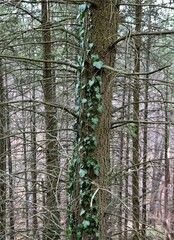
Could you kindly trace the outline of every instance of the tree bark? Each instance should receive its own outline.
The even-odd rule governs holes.
[[[28,163],[28,156],[27,158],[28,147],[27,143],[28,143],[27,139],[26,128],[26,123],[27,115],[25,109],[26,106],[24,100],[25,99],[24,94],[24,90],[21,84],[20,88],[20,92],[22,100],[22,113],[21,113],[23,121],[22,124],[22,136],[23,140],[22,144],[23,150],[23,155],[24,173],[24,180],[25,198],[25,224],[26,230],[25,228],[26,234],[26,235],[28,238],[30,233],[29,226],[29,182]]]
[[[132,182],[132,198],[133,218],[133,231],[132,240],[139,240],[139,227],[140,213],[139,192],[139,103],[140,87],[139,78],[138,74],[135,78],[134,83],[134,89],[133,96],[134,100],[133,109],[133,118],[136,123],[134,125],[133,147],[133,163]],[[140,62],[141,42],[141,38],[142,37],[139,36],[135,37],[135,57],[134,68],[134,72],[139,73],[140,71]],[[140,32],[141,28],[141,2],[140,0],[136,0],[135,13],[135,30],[136,32]]]
[[[5,144],[6,146],[4,136],[5,132],[4,131],[5,125],[4,106],[5,105],[1,104],[0,107],[0,235],[2,240],[5,240],[6,238],[5,234],[6,232],[6,165]],[[2,74],[2,60],[0,57],[0,103],[2,103],[4,102],[4,82]]]
[[[13,172],[12,153],[11,138],[9,137],[7,137],[6,143],[7,155],[8,163],[9,185],[9,230],[10,240],[14,240],[15,238],[15,227],[14,210],[14,188],[13,175],[12,177]],[[9,104],[7,104],[6,109],[6,132],[7,136],[10,136],[11,132],[11,127],[10,114],[9,116],[10,111]],[[7,103],[9,98],[8,95],[8,85],[7,76],[6,74],[5,82],[6,98]]]
[[[148,146],[148,124],[146,124],[144,125],[143,146],[143,170],[142,189],[142,238],[145,240],[146,238],[146,233],[147,215],[147,206],[146,202],[147,194],[147,166]],[[145,89],[145,95],[144,114],[144,120],[147,121],[148,121],[148,110],[149,102],[148,104],[149,98],[149,75],[146,76]],[[146,67],[145,71],[148,72],[149,72],[150,62],[150,58],[151,40],[151,36],[148,36],[147,40],[147,44],[146,63]],[[152,8],[153,7],[149,6],[148,23],[148,30],[150,33],[152,26],[152,20],[151,22],[152,14]]]
[[[57,139],[57,127],[56,112],[56,108],[50,105],[45,105],[45,114],[46,136],[46,186],[47,190],[45,211],[46,211],[44,219],[44,240],[52,239],[56,240],[60,238],[59,212],[58,210],[59,200],[59,196],[57,183],[57,179],[60,171],[59,166],[58,158]],[[44,98],[45,102],[54,104],[56,102],[55,93],[55,82],[54,77],[52,73],[52,69],[51,60],[52,59],[51,54],[51,35],[49,13],[49,0],[42,0],[42,15],[43,37],[43,59],[47,60],[44,64],[43,76],[44,84],[43,83],[44,91]]]
[[[78,139],[78,147],[77,155],[80,160],[75,163],[75,169],[74,169],[76,181],[73,187],[73,218],[75,219],[74,224],[71,225],[73,233],[72,240],[83,239],[107,239],[107,222],[108,218],[107,214],[108,176],[110,152],[110,134],[111,112],[112,88],[113,76],[108,70],[99,68],[94,66],[94,55],[98,54],[97,62],[101,61],[105,64],[113,67],[115,63],[115,59],[116,51],[112,44],[117,31],[118,11],[118,6],[114,5],[113,1],[107,0],[104,1],[98,0],[95,5],[88,5],[85,13],[84,40],[83,58],[84,66],[81,71],[79,93],[79,112],[77,125]],[[89,41],[93,46],[90,54],[86,54]],[[99,175],[98,177],[93,167],[99,164]],[[81,171],[86,171],[84,176],[78,173]],[[95,82],[90,85],[90,81],[95,78]],[[100,103],[103,111],[98,110],[99,105]],[[89,227],[84,226],[84,223],[89,224]],[[97,220],[93,219],[93,216],[97,216]],[[85,195],[86,188],[89,192]],[[87,138],[89,141],[86,145]],[[93,166],[91,166],[91,162],[93,162]]]
[[[38,227],[38,220],[37,213],[38,215],[37,206],[37,163],[36,159],[37,155],[37,151],[36,127],[36,107],[34,101],[31,107],[32,107],[31,124],[31,150],[32,154],[31,165],[31,182],[32,200],[32,211],[33,229],[33,239],[35,239],[39,240]],[[33,86],[32,89],[32,96],[33,102],[35,99],[35,86]]]

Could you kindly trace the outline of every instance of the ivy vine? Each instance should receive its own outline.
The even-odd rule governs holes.
[[[68,240],[72,239],[72,232],[76,223],[72,213],[73,211],[72,203],[73,199],[74,183],[78,181],[79,183],[79,203],[81,207],[80,214],[82,220],[81,223],[76,226],[76,236],[77,240],[81,239],[84,231],[89,237],[92,240],[95,234],[95,239],[99,238],[98,225],[98,214],[97,197],[92,189],[92,185],[90,176],[98,178],[100,167],[99,160],[97,160],[94,153],[97,146],[97,140],[95,134],[95,130],[99,122],[99,116],[102,112],[102,97],[100,93],[101,83],[100,69],[102,68],[103,62],[99,60],[99,55],[93,51],[94,45],[91,41],[90,36],[92,32],[92,22],[90,10],[89,11],[90,5],[86,3],[80,5],[79,12],[77,19],[79,27],[76,29],[80,37],[80,44],[81,50],[77,58],[78,71],[77,75],[76,94],[76,112],[78,117],[81,113],[84,117],[78,118],[74,126],[76,133],[74,144],[74,151],[73,158],[70,165],[69,176],[69,184],[68,191],[70,195],[69,218],[69,225],[67,233]],[[81,77],[85,70],[85,60],[88,59],[95,71],[91,79],[82,80]],[[86,39],[85,30],[85,18],[87,13],[88,15],[88,39]],[[82,131],[79,136],[78,129]],[[92,198],[92,204],[90,203]]]

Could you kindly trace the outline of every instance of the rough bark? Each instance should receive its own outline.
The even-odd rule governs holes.
[[[169,129],[168,124],[165,124],[164,137],[164,147],[165,165],[165,177],[164,186],[165,184],[164,193],[164,213],[163,226],[165,230],[165,233],[164,240],[170,240],[171,238],[170,239],[169,218],[169,193],[170,175],[170,162],[168,154],[169,146]],[[165,114],[165,120],[167,123],[168,119],[168,104],[167,104],[169,96],[169,89],[167,85],[166,88],[166,97]]]
[[[87,165],[86,159],[91,158],[91,154],[94,154],[94,158],[99,161],[100,169],[98,178],[93,171],[93,167],[89,168],[85,177],[90,181],[89,186],[89,191],[92,198],[96,192],[96,197],[94,201],[97,207],[98,217],[99,224],[93,222],[94,228],[97,232],[88,233],[84,230],[82,230],[82,235],[80,239],[98,239],[96,233],[99,232],[99,239],[107,239],[107,223],[108,217],[106,213],[108,204],[107,199],[108,191],[107,193],[108,185],[108,173],[110,153],[110,134],[111,112],[112,89],[113,75],[108,70],[95,68],[92,62],[88,55],[84,55],[84,68],[81,74],[81,87],[84,84],[88,84],[91,79],[96,75],[101,77],[101,85],[99,90],[101,97],[102,112],[97,112],[97,102],[93,88],[91,88],[90,97],[86,90],[81,90],[80,97],[80,106],[77,126],[78,138],[82,147],[85,140],[86,136],[94,136],[96,140],[96,146],[94,150],[80,151],[79,155],[83,166]],[[115,49],[112,45],[116,34],[117,27],[118,7],[111,0],[100,1],[96,1],[96,5],[89,5],[86,13],[85,26],[85,48],[89,39],[92,44],[93,42],[92,54],[98,54],[99,58],[105,65],[114,66],[115,60]],[[78,199],[80,195],[79,189],[79,174],[78,172],[80,167],[77,163],[76,168],[76,174],[77,182],[74,186],[73,200],[75,201],[73,211],[75,222],[73,229],[73,240],[77,239],[77,231],[76,227],[82,223],[85,219],[81,214],[82,207],[87,212],[96,215],[96,209],[90,208],[89,204],[85,206],[80,205]],[[87,116],[88,110],[88,105],[86,104],[92,99],[93,112],[91,113],[98,117],[98,122],[95,129],[91,129],[89,120]],[[83,105],[81,102],[82,99],[87,99],[87,103]],[[89,31],[89,24],[92,24],[92,32]],[[84,48],[84,53],[87,51]]]
[[[45,105],[45,114],[46,136],[46,189],[47,187],[46,200],[45,212],[44,223],[44,240],[52,239],[56,240],[60,238],[59,212],[58,210],[59,200],[59,195],[58,191],[57,180],[59,173],[58,153],[57,148],[57,127],[56,112],[56,108],[50,105]],[[44,84],[43,82],[44,94],[44,98],[45,102],[52,103],[52,104],[56,102],[55,95],[55,88],[54,77],[52,73],[52,66],[49,60],[53,59],[51,57],[51,33],[50,26],[51,28],[49,17],[49,1],[43,0],[42,3],[42,15],[43,37],[43,59],[47,60],[44,64],[43,76]]]
[[[132,198],[133,218],[133,231],[132,240],[138,240],[139,238],[139,227],[140,213],[139,192],[139,103],[140,87],[139,78],[138,74],[136,78],[135,76],[134,85],[134,89],[133,96],[134,100],[133,109],[133,118],[136,123],[134,126],[133,147],[133,163],[132,182]],[[140,60],[141,42],[141,38],[142,37],[139,36],[135,37],[135,57],[134,68],[134,72],[139,73],[140,71]],[[141,2],[140,0],[136,0],[135,13],[135,28],[136,32],[140,32],[141,28]]]
[[[36,135],[36,107],[34,102],[32,106],[31,126],[31,150],[32,154],[31,165],[31,182],[32,200],[32,205],[33,203],[32,210],[33,229],[33,239],[35,239],[39,240],[38,227],[38,221],[37,212],[38,214],[37,207],[37,168],[36,155],[37,149],[36,140],[37,142]],[[33,86],[32,91],[32,96],[33,102],[35,99],[35,86]]]
[[[9,185],[9,232],[10,240],[14,240],[15,238],[15,227],[14,210],[14,188],[13,175],[12,177],[13,172],[12,155],[12,150],[11,141],[10,137],[7,137],[6,143],[7,155],[8,163]],[[11,130],[10,114],[9,116],[10,111],[9,104],[7,104],[6,109],[6,132],[7,136],[10,136]],[[6,97],[6,98],[7,103],[9,98],[8,95],[8,90],[7,75],[5,79]]]
[[[4,137],[5,131],[4,133],[5,124],[4,107],[1,103],[0,109],[0,235],[2,240],[5,240],[6,226],[6,164],[5,145],[5,141]],[[0,59],[0,103],[4,102],[4,82],[2,74],[2,59]]]
[[[25,218],[26,236],[28,237],[30,233],[29,232],[29,185],[28,181],[29,177],[28,170],[28,156],[27,158],[28,147],[27,143],[28,143],[27,139],[26,128],[26,121],[27,117],[25,109],[26,106],[24,100],[24,90],[21,85],[20,94],[21,92],[22,104],[22,119],[24,119],[24,121],[22,123],[22,138],[23,142],[22,145],[23,151],[23,155],[24,173],[24,180],[25,198]]]
[[[147,191],[147,161],[148,149],[147,151],[148,143],[148,125],[146,124],[144,125],[143,142],[143,169],[142,188],[142,238],[145,240],[146,238],[146,233],[147,215],[146,199]],[[145,94],[144,99],[145,97],[144,112],[144,120],[147,121],[148,121],[148,103],[149,95],[148,97],[149,87],[149,75],[146,76],[145,89]],[[146,64],[146,72],[149,72],[150,51],[151,45],[151,37],[149,36],[147,40],[147,45]],[[151,7],[149,7],[148,25],[148,29],[150,32],[151,28]]]

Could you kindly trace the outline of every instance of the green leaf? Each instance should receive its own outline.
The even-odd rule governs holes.
[[[89,48],[92,49],[93,45],[93,43],[89,43]]]
[[[98,112],[101,113],[102,113],[103,109],[102,105],[99,105],[97,109]]]
[[[101,69],[103,66],[103,62],[101,61],[95,61],[93,64],[93,66],[97,68],[97,69]]]
[[[87,170],[85,169],[80,169],[79,172],[80,177],[84,177],[87,173]]]
[[[85,212],[85,209],[82,208],[80,214],[81,217]]]
[[[99,55],[97,54],[92,54],[91,57],[93,60],[94,61],[98,60],[99,59]]]
[[[84,228],[87,228],[90,224],[90,222],[86,220],[85,219],[82,223]]]
[[[80,36],[83,36],[84,32],[84,29],[81,29],[79,33]]]
[[[91,50],[87,49],[86,52],[88,56]]]
[[[89,79],[89,84],[90,88],[95,82],[95,79],[94,78],[90,80]]]
[[[80,11],[85,11],[87,7],[87,3],[84,3],[80,5],[79,8]]]
[[[98,122],[98,117],[94,117],[91,119],[92,123],[94,123],[96,126]]]
[[[94,168],[94,174],[97,176],[99,176],[99,165],[97,164]]]
[[[129,125],[128,123],[128,128],[130,131],[130,133],[133,138],[136,138],[137,137],[135,124],[134,123],[130,123]]]
[[[87,99],[83,98],[85,99],[82,99],[81,103],[82,101],[82,105],[83,104],[87,102]]]
[[[97,99],[100,100],[101,100],[101,94],[99,93],[97,93],[96,96]]]
[[[99,89],[100,90],[98,86],[96,87],[95,87],[94,91],[97,93],[99,93]]]
[[[95,135],[94,137],[93,135],[92,140],[94,145],[96,146],[97,142]]]
[[[101,76],[96,76],[95,79],[100,82],[101,80]]]

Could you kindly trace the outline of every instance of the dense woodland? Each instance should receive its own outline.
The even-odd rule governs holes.
[[[86,1],[77,0],[0,0],[0,240],[7,240],[128,240],[174,240],[174,81],[174,3],[170,0],[93,0]]]

